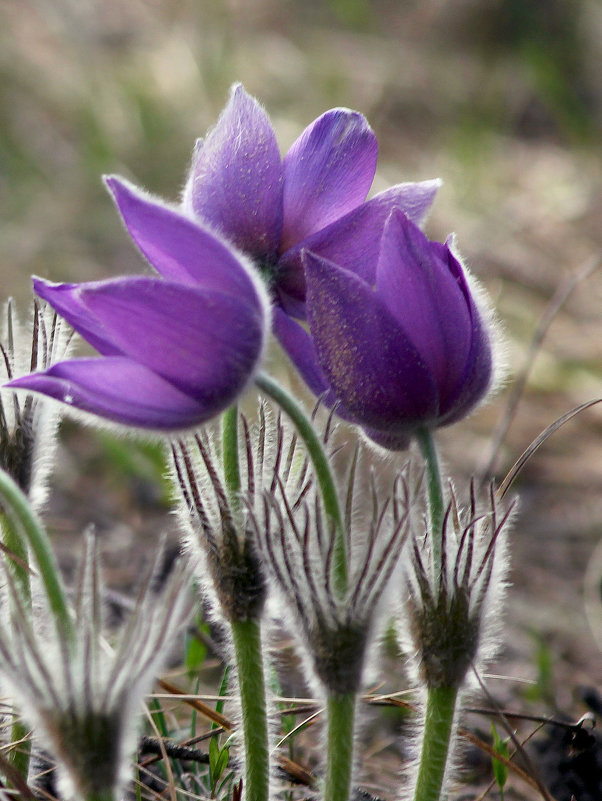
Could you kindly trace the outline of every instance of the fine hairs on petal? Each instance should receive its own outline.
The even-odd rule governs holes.
[[[474,409],[476,409],[493,398],[504,386],[511,376],[511,365],[508,347],[508,340],[501,320],[495,309],[491,297],[480,281],[468,267],[458,248],[456,235],[453,233],[448,236],[446,243],[461,266],[477,308],[489,337],[490,345],[492,352],[492,373],[490,386],[487,392]]]
[[[181,566],[175,568],[160,597],[152,595],[152,569],[144,582],[130,618],[114,651],[102,637],[103,588],[95,543],[88,534],[76,587],[74,606],[76,637],[71,644],[58,636],[45,596],[40,599],[45,606],[41,610],[49,624],[43,626],[44,635],[31,629],[29,617],[9,572],[3,571],[10,598],[10,625],[0,632],[0,670],[17,706],[34,728],[42,746],[51,752],[57,763],[61,796],[66,799],[98,798],[117,798],[131,776],[130,757],[134,747],[140,705],[167,655],[174,636],[191,615],[190,572]]]

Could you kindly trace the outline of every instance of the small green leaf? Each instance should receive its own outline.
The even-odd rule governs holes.
[[[220,750],[216,737],[211,737],[209,744],[209,754],[210,766],[213,774],[219,757]]]
[[[185,661],[185,665],[190,678],[197,675],[207,655],[207,647],[198,637],[193,634],[187,638]]]
[[[228,764],[229,760],[229,749],[225,747],[220,750],[218,758],[216,764],[214,772],[214,778],[216,784],[223,774]]]
[[[494,777],[499,788],[503,800],[504,789],[508,776],[508,769],[506,765],[497,759],[492,758],[492,764]],[[494,724],[492,723],[491,727],[494,747],[497,753],[508,760],[510,754],[507,740],[502,740],[499,736]]]

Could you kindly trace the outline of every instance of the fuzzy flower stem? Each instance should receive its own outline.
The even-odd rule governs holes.
[[[222,415],[222,453],[225,481],[230,498],[230,502],[234,509],[238,510],[239,506],[240,478],[238,451],[238,408],[235,404]]]
[[[75,632],[59,570],[46,533],[39,519],[32,509],[23,493],[7,473],[0,470],[0,500],[5,516],[10,522],[13,532],[22,542],[21,548],[24,549],[27,541],[36,560],[40,576],[44,585],[57,627],[68,642],[73,643]]]
[[[335,592],[340,599],[346,595],[348,580],[348,558],[344,534],[343,520],[336,485],[324,447],[310,420],[301,406],[287,391],[268,375],[261,373],[256,379],[256,383],[260,390],[273,400],[292,420],[300,437],[304,442],[314,467],[326,511],[336,528],[336,538],[334,548],[333,571],[333,583]]]
[[[442,530],[444,515],[444,500],[438,456],[433,436],[430,430],[422,427],[417,433],[417,440],[426,465],[428,493],[429,520],[432,537],[432,546],[433,574],[437,586],[442,566]]]
[[[245,752],[245,801],[267,801],[269,790],[269,755],[264,673],[262,654],[260,621],[253,619],[230,621],[238,673],[242,714],[242,722]],[[222,456],[226,486],[234,513],[239,511],[240,476],[238,448],[238,409],[235,404],[222,415]]]
[[[324,801],[347,801],[350,795],[353,764],[354,726],[356,699],[356,693],[339,694],[329,693],[327,705],[328,716],[327,771]]]
[[[260,622],[252,619],[231,621],[231,627],[238,673],[242,717],[245,757],[244,801],[267,801],[269,793],[269,766],[268,735]]]
[[[439,801],[441,794],[446,767],[453,724],[457,694],[457,689],[452,687],[431,687],[428,691],[421,758],[414,797],[414,801]]]
[[[16,531],[12,520],[8,515],[0,514],[0,530],[2,534],[2,542],[8,553],[13,554],[17,559],[9,559],[9,565],[14,579],[20,591],[21,599],[27,609],[31,613],[31,590],[28,566],[28,553],[26,545]],[[12,743],[21,743],[19,747],[15,748],[10,752],[9,761],[24,779],[27,779],[30,757],[30,745],[27,739],[29,729],[18,717],[12,725],[11,738]]]

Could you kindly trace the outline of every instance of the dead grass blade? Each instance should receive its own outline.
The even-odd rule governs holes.
[[[479,472],[480,478],[478,484],[482,484],[492,476],[500,449],[515,416],[521,398],[525,389],[533,364],[553,320],[576,288],[600,266],[602,260],[599,257],[588,261],[578,269],[572,273],[560,284],[542,315],[534,332],[530,343],[525,362],[510,391],[504,412],[492,436],[489,455],[485,463]]]
[[[576,416],[583,411],[601,402],[602,398],[598,398],[586,402],[575,407],[560,417],[548,426],[528,447],[514,464],[498,488],[496,495],[500,501],[504,497],[520,472],[526,463],[546,440],[554,433]]]

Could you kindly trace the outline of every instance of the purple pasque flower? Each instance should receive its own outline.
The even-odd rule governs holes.
[[[309,251],[304,254],[307,288],[306,300],[309,332],[277,310],[278,324],[288,351],[310,388],[345,418],[361,425],[372,439],[390,449],[403,449],[418,429],[444,426],[463,418],[485,396],[492,382],[493,362],[490,333],[477,306],[463,267],[448,244],[432,243],[400,210],[392,211],[382,234],[378,259],[362,266],[362,270],[353,271]]]
[[[233,87],[230,98],[216,125],[204,139],[197,142],[183,199],[185,210],[208,223],[254,260],[270,286],[275,302],[293,316],[304,318],[305,282],[302,252],[308,250],[354,271],[377,257],[379,232],[393,208],[400,208],[416,223],[422,222],[431,205],[440,182],[436,180],[396,185],[366,201],[375,174],[378,145],[374,134],[363,115],[345,108],[330,109],[311,123],[281,159],[274,129],[266,113],[257,101],[239,84]]]
[[[59,362],[48,369],[10,382],[7,386],[43,393],[77,409],[123,425],[161,431],[172,431],[196,427],[230,406],[251,380],[260,361],[271,319],[266,291],[244,256],[198,221],[150,197],[118,178],[106,179],[133,240],[160,275],[121,278],[82,284],[55,284],[34,278],[34,289],[100,353],[102,358],[78,359]]]

